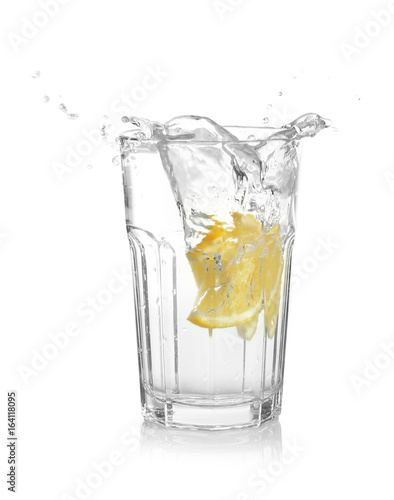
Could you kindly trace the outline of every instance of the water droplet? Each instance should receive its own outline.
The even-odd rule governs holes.
[[[87,165],[88,170],[89,169],[92,169],[94,167],[92,166],[94,165],[91,164]]]
[[[263,121],[264,125],[265,124],[269,123],[269,118],[268,117],[264,117],[262,121]]]
[[[65,105],[62,103],[59,105],[59,109],[65,113],[67,113],[67,109]]]
[[[361,100],[361,97],[358,95],[357,95],[355,97],[357,100]]]
[[[50,100],[49,96],[46,95],[42,97],[42,100],[44,103],[48,103]]]
[[[122,122],[125,123],[129,122],[130,121],[128,117],[127,116],[123,116],[122,118]]]
[[[119,165],[119,156],[115,156],[112,160],[112,163],[117,166]]]
[[[79,115],[78,114],[70,113],[67,116],[68,118],[73,120],[77,119]]]
[[[272,104],[268,104],[267,107],[267,109],[271,109],[272,108]]]
[[[33,79],[37,79],[40,78],[41,74],[41,73],[38,69],[32,76]]]
[[[108,120],[108,116],[106,115],[104,115],[103,118],[104,120]]]
[[[280,91],[279,93],[278,91],[278,95],[281,96],[284,94]]]

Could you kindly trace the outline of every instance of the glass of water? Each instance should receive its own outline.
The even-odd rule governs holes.
[[[120,136],[127,232],[129,239],[134,280],[134,295],[142,409],[145,419],[173,427],[220,429],[257,426],[281,413],[291,259],[294,237],[294,199],[299,159],[298,148],[303,139],[314,135],[328,125],[317,115],[305,115],[283,128],[223,127],[206,118],[192,116],[178,117],[165,124],[129,118],[129,129]]]

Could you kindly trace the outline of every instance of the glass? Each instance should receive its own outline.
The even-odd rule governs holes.
[[[257,426],[278,416],[281,412],[291,260],[294,238],[294,206],[300,139],[314,135],[319,128],[326,126],[324,121],[315,123],[312,118],[303,117],[282,129],[239,127],[226,127],[227,131],[239,139],[230,141],[174,140],[167,147],[171,154],[183,159],[180,165],[189,176],[184,183],[188,195],[183,198],[183,205],[174,195],[174,179],[181,186],[182,171],[168,173],[160,141],[144,136],[138,126],[120,136],[127,232],[130,244],[134,283],[134,292],[142,409],[145,419],[174,427],[221,429]],[[252,147],[262,164],[263,182],[254,187],[259,203],[251,202],[246,213],[232,212],[230,199],[216,193],[222,184],[236,182],[214,169],[224,149],[238,157]],[[197,233],[185,238],[192,225],[185,226],[185,212],[201,218],[203,214],[216,213],[215,217],[208,217],[205,236]],[[193,173],[193,158],[214,159],[207,168]],[[204,194],[199,197],[192,193],[192,183],[204,183]]]

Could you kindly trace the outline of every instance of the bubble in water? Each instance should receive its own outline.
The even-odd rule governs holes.
[[[267,109],[271,109],[272,108],[272,104],[268,104],[267,107]]]
[[[269,122],[269,118],[268,117],[264,117],[262,121],[263,121],[264,124],[268,124]]]
[[[117,166],[119,165],[119,156],[115,156],[112,160],[112,163]]]
[[[122,118],[122,122],[125,123],[129,122],[130,121],[128,117],[127,116],[123,116]]]
[[[278,95],[281,96],[284,94],[280,91],[279,93],[278,91]]]
[[[89,169],[92,169],[94,167],[92,166],[94,165],[91,164],[87,165],[88,170]]]
[[[106,115],[104,115],[103,118],[104,120],[108,120],[108,116]]]
[[[32,76],[33,79],[37,79],[40,78],[41,74],[41,73],[38,69]]]
[[[50,100],[49,96],[46,95],[42,97],[42,100],[44,103],[48,103]]]
[[[77,119],[79,115],[74,113],[69,113],[67,116],[68,118],[73,120]]]
[[[59,109],[65,113],[67,113],[67,107],[63,104],[65,103],[61,103],[59,106]]]

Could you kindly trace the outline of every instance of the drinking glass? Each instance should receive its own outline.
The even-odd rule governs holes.
[[[253,146],[263,165],[264,179],[259,189],[264,190],[265,206],[257,207],[265,219],[261,222],[250,207],[247,214],[233,214],[234,222],[238,216],[237,237],[244,253],[231,253],[227,260],[217,252],[202,251],[201,240],[195,244],[201,253],[196,256],[185,240],[184,209],[174,197],[174,184],[165,168],[158,141],[144,138],[139,130],[126,131],[120,138],[127,232],[130,245],[134,284],[134,296],[142,410],[144,418],[171,427],[222,429],[258,426],[281,413],[287,325],[291,258],[295,233],[294,218],[294,205],[300,141],[296,136],[300,128],[300,123],[298,129],[261,127],[226,127],[237,140],[231,141],[173,141],[170,146],[174,152],[187,156],[185,148],[192,148],[197,156],[215,158],[223,148],[234,151]],[[234,295],[226,294],[233,311],[235,325],[210,328],[203,318],[213,311],[198,311],[204,299],[204,276],[200,267],[205,265],[208,274],[219,276],[221,271],[242,291],[240,266],[254,266],[252,280],[261,293],[261,305],[247,325],[243,325]],[[209,212],[209,204],[214,203],[216,213],[228,211],[227,201],[216,194],[220,180],[213,181],[200,169],[198,183],[205,182],[206,199],[188,199],[196,211]],[[221,225],[214,218],[207,227],[208,240],[214,234],[233,234],[234,227]],[[224,283],[211,283],[205,289],[214,295]],[[255,228],[262,236],[256,248]],[[221,249],[233,248],[230,239]],[[245,284],[245,293],[254,293]],[[185,169],[194,167],[185,163]]]

